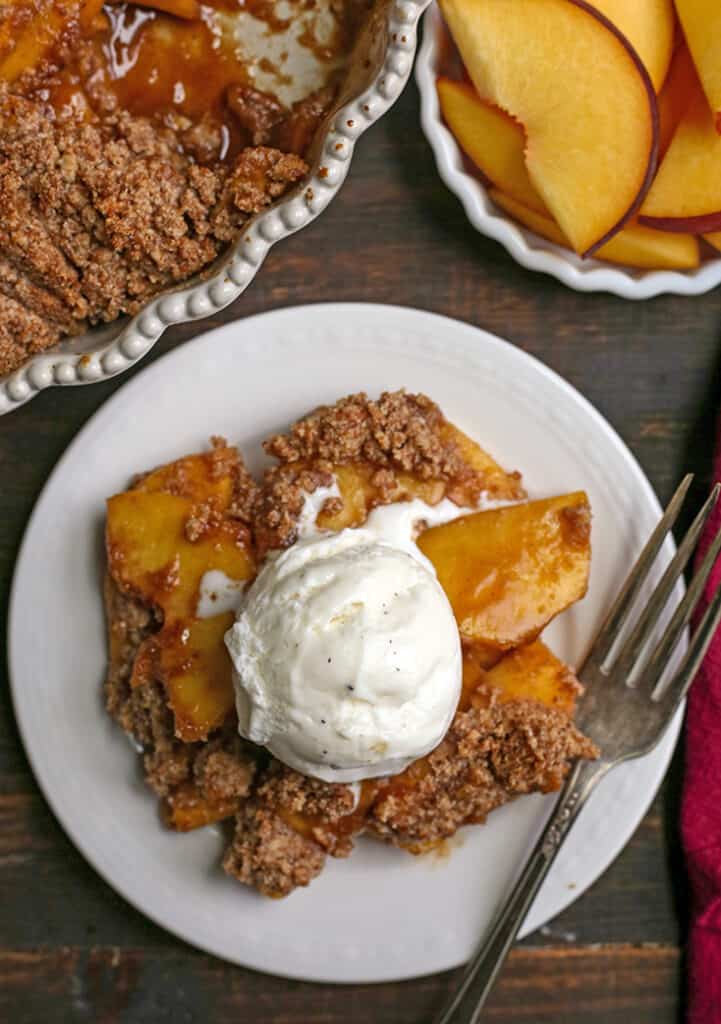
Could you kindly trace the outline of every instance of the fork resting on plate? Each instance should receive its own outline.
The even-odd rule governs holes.
[[[625,761],[646,755],[656,746],[674,716],[700,666],[721,619],[721,587],[716,591],[674,675],[664,679],[669,660],[685,634],[721,548],[721,531],[715,537],[699,569],[654,646],[654,640],[667,607],[721,491],[718,483],[691,525],[643,609],[635,607],[657,557],[678,516],[693,478],[690,474],[682,482],[619,593],[578,676],[586,689],[579,706],[578,725],[601,748],[599,760],[578,762],[571,771],[550,820],[527,861],[517,883],[494,920],[493,926],[464,972],[457,989],[436,1019],[434,1024],[476,1024],[495,979],[527,913],[572,826],[597,784],[611,769]]]

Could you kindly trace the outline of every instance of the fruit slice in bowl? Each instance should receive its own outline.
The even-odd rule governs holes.
[[[673,0],[592,0],[592,6],[608,19],[626,38],[641,59],[649,74],[656,92],[660,90],[668,73],[674,48],[675,20]]]
[[[721,231],[721,136],[716,130],[716,122],[700,84],[696,82],[690,103],[681,119],[650,191],[641,210],[642,223],[670,231],[701,233]]]
[[[564,248],[572,248],[570,241],[554,219],[529,177],[524,158],[525,136],[523,127],[498,108],[480,99],[470,84],[441,77],[438,81],[438,95],[444,118],[465,152],[491,185],[490,195],[494,202],[514,219],[542,237]],[[630,223],[596,251],[596,257],[605,261],[638,268],[687,270],[698,267],[700,260],[698,240],[689,234],[673,234]],[[669,121],[673,114],[670,108],[667,115]]]
[[[634,222],[630,224],[601,247],[596,254],[598,259],[628,267],[643,269],[693,270],[700,265],[700,249],[698,239],[690,234],[657,230]],[[489,194],[495,203],[517,221],[538,235],[564,248],[569,248],[569,242],[553,219],[528,208],[496,189],[492,189]]]
[[[482,100],[471,84],[442,77],[438,79],[438,95],[443,117],[466,154],[487,180],[520,203],[537,212],[549,216],[548,209],[529,176],[525,161],[525,134],[522,126],[499,108]]]
[[[683,31],[693,56],[696,67],[700,75],[709,106],[714,115],[717,130],[721,130],[721,7],[716,0],[675,0],[675,5]]]
[[[517,7],[503,0],[439,0],[443,12],[462,10],[456,22],[431,8],[426,17],[426,32],[415,75],[422,95],[422,125],[433,148],[441,177],[461,200],[472,224],[481,232],[501,242],[521,265],[551,274],[572,288],[584,291],[609,291],[627,298],[646,298],[665,293],[702,294],[721,283],[721,261],[717,256],[715,218],[697,223],[656,223],[640,218],[659,169],[678,133],[694,96],[700,93],[698,72],[675,15],[673,0],[641,0],[631,8],[614,0],[520,0],[529,15],[524,26],[504,14]],[[529,79],[538,85],[538,104],[533,110],[541,120],[545,103],[546,120],[555,120],[577,100],[558,100],[554,82],[547,89],[548,65],[541,56],[547,43],[538,21],[554,26],[549,19],[530,18],[530,12],[577,9],[594,19],[627,52],[635,53],[641,72],[658,89],[653,98],[660,156],[641,205],[589,249],[579,248],[578,235],[568,230],[550,193],[534,168],[534,126],[508,98],[530,90]],[[551,172],[571,189],[570,204],[586,199],[585,224],[591,222],[598,191],[614,194],[618,186],[615,168],[606,167],[606,174],[592,172],[571,181],[570,164],[583,165],[570,143],[583,133],[575,124],[557,150]],[[557,74],[573,80],[580,49],[575,37],[568,40],[570,73],[553,54]],[[604,165],[604,132],[591,132],[586,114],[587,145],[599,150],[598,166]],[[502,9],[496,34],[485,32],[485,18]],[[517,48],[524,59],[506,54],[512,32],[517,32]],[[611,75],[599,87],[606,96]],[[718,139],[713,131],[706,136],[713,146]],[[482,70],[474,75],[473,60]],[[493,51],[501,47],[503,60]],[[561,49],[556,32],[555,47]],[[690,180],[694,169],[686,168]]]
[[[645,67],[626,39],[600,12],[579,0],[444,0],[440,5],[471,78],[480,96],[516,117],[525,128],[527,143],[525,158],[529,177],[578,253],[591,255],[634,215],[651,183],[657,158],[658,136],[658,111],[654,89]]]

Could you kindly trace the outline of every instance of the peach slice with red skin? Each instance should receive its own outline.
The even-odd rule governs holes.
[[[442,10],[470,76],[481,98],[508,112],[524,126],[527,141],[526,164],[531,181],[577,252],[590,256],[635,214],[651,184],[657,161],[658,115],[656,96],[648,71],[630,43],[606,17],[584,0],[441,0]]]
[[[721,137],[716,130],[714,118],[699,83],[692,100],[677,129],[651,189],[643,204],[639,220],[648,226],[670,231],[704,234],[721,230]]]
[[[700,252],[698,240],[692,234],[680,234],[661,231],[634,223],[627,226],[596,252],[595,258],[609,262],[644,269],[673,269],[680,270],[695,269],[700,264]],[[490,195],[494,202],[519,222],[537,234],[561,246],[568,248],[569,244],[558,225],[550,218],[527,208],[497,190],[491,190]]]
[[[676,0],[676,8],[680,22],[702,84],[710,108],[713,113],[716,130],[721,132],[721,4],[716,0]]]
[[[460,145],[479,167],[487,179],[498,187],[490,190],[491,199],[515,219],[541,236],[565,248],[571,248],[569,241],[546,208],[527,174],[524,159],[525,136],[522,128],[502,111],[480,100],[470,84],[439,78],[438,90],[444,116]],[[662,269],[693,269],[700,264],[699,242],[691,235],[677,235],[630,223],[595,253],[597,259],[639,268]],[[688,73],[695,74],[686,50],[680,49],[674,61],[673,75],[675,87],[688,93]],[[667,117],[673,116],[669,109]]]

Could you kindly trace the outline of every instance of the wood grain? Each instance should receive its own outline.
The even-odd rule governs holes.
[[[318,222],[273,250],[255,283],[236,305],[208,323],[182,326],[168,332],[140,369],[205,328],[278,306],[321,301],[377,301],[416,306],[469,321],[503,336],[560,372],[606,415],[635,454],[664,501],[685,469],[698,472],[697,497],[707,485],[719,398],[719,293],[696,299],[665,297],[638,304],[603,295],[581,295],[515,265],[497,244],[478,235],[437,176],[430,150],[420,132],[416,89],[411,85],[393,111],[363,139],[346,188]],[[0,660],[0,1020],[20,1024],[91,1021],[95,1024],[209,1024],[336,1024],[424,1024],[453,982],[450,975],[370,988],[313,986],[266,977],[203,956],[163,932],[124,903],[85,863],[58,826],[38,792],[19,742]],[[675,1024],[679,1015],[685,884],[676,827],[682,764],[678,755],[663,789],[623,854],[589,893],[515,951],[486,1014],[488,1020],[537,1024]],[[137,370],[109,383],[47,392],[0,423],[0,610],[4,618],[16,549],[35,498],[65,447],[92,413]]]
[[[52,1007],[62,1007],[76,1020],[104,1024],[156,1024],[198,1021],[235,1021],[274,1024],[296,1021],[308,1024],[407,1024],[429,1019],[452,988],[453,974],[444,974],[414,982],[369,987],[351,986],[335,989],[295,982],[270,982],[262,975],[239,971],[212,958],[197,954],[189,971],[186,958],[173,952],[96,946],[86,949],[63,947],[45,951],[0,951],[0,1018],[19,1024],[71,1019],[53,1015]],[[536,1024],[603,1024],[610,1019],[649,1024],[672,1018],[678,1008],[676,985],[679,953],[670,947],[621,945],[590,950],[576,949],[515,950],[485,1012],[484,1020]]]

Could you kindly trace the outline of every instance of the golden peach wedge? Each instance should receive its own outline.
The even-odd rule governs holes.
[[[661,231],[633,223],[627,226],[596,252],[595,258],[609,262],[642,269],[670,269],[680,270],[695,269],[700,264],[700,253],[698,241],[695,236]],[[495,203],[516,220],[537,234],[563,247],[569,247],[569,243],[556,223],[550,218],[521,205],[514,199],[496,190],[491,190],[491,197]]]
[[[657,93],[663,84],[669,69],[674,46],[675,20],[673,0],[593,0],[593,6],[614,24],[634,48],[647,69]]]
[[[702,89],[697,85],[696,94],[681,120],[651,189],[642,206],[640,220],[646,225],[670,231],[704,234],[721,230],[721,136],[716,131],[715,120]]]
[[[702,82],[707,99],[714,116],[716,129],[721,131],[721,4],[716,0],[676,0],[676,9],[689,47]]]
[[[463,150],[490,183],[530,208],[546,214],[548,210],[529,177],[525,162],[525,136],[522,126],[506,113],[479,98],[472,84],[439,78],[437,86],[442,114],[448,126]]]

